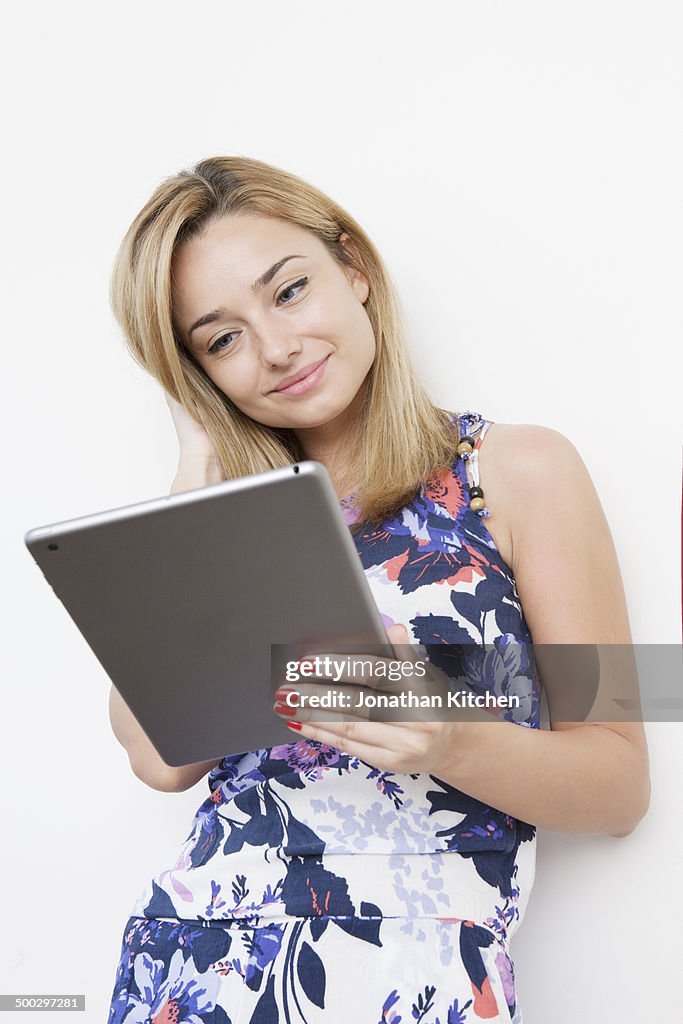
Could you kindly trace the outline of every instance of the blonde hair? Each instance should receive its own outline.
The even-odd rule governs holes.
[[[370,285],[365,307],[376,340],[376,356],[366,382],[366,393],[358,429],[358,457],[353,469],[360,483],[355,499],[360,509],[360,522],[379,523],[409,503],[429,476],[452,465],[458,438],[452,421],[430,401],[415,374],[406,345],[396,295],[378,251],[361,227],[330,198],[294,175],[250,158],[220,157],[202,160],[193,169],[180,172],[160,185],[132,223],[117,255],[112,284],[112,306],[133,356],[208,432],[226,479],[289,465],[304,457],[293,431],[264,426],[242,413],[212,381],[185,348],[174,330],[172,319],[172,259],[177,248],[217,217],[244,212],[288,221],[310,231],[320,239],[340,264],[354,267],[365,275]],[[346,246],[340,240],[341,234],[349,237]]]

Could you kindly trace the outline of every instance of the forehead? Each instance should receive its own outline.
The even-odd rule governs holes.
[[[181,330],[186,330],[195,318],[217,307],[231,306],[250,294],[253,284],[276,263],[288,256],[298,255],[317,261],[335,261],[322,241],[310,231],[284,220],[249,214],[236,214],[213,219],[200,232],[180,245],[173,258],[172,274],[173,288],[173,317]]]
[[[189,285],[195,278],[205,280],[218,275],[224,281],[227,273],[236,284],[243,282],[249,286],[272,265],[286,256],[298,254],[320,258],[328,252],[323,243],[311,232],[285,220],[253,215],[240,214],[226,216],[212,220],[195,236],[183,243],[175,253],[173,261],[174,284]]]

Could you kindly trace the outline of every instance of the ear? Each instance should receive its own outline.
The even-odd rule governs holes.
[[[370,287],[368,279],[363,272],[356,268],[362,263],[356,246],[350,236],[344,232],[339,236],[339,243],[349,254],[354,263],[353,265],[345,264],[343,268],[358,299],[364,305],[369,297]]]

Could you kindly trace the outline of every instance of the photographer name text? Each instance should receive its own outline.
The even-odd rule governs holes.
[[[319,695],[313,695],[291,692],[286,695],[286,703],[293,708],[312,708],[344,710],[366,708],[431,708],[435,709],[452,708],[492,708],[496,709],[519,708],[521,699],[515,695],[476,694],[469,690],[450,691],[445,697],[440,695],[420,695],[409,692],[387,694],[359,692],[355,701],[348,694],[332,691]]]
[[[447,693],[435,694],[416,693],[407,688],[397,692],[397,686],[393,684],[391,693],[371,692],[360,688],[353,694],[332,688],[321,694],[308,694],[290,690],[285,697],[288,707],[345,710],[367,708],[407,709],[412,708],[461,708],[506,709],[520,707],[520,698],[516,695],[505,695],[488,692],[477,693],[470,689],[454,689]],[[358,657],[338,659],[327,656],[317,656],[304,661],[287,663],[286,678],[289,683],[310,680],[320,684],[322,676],[328,683],[350,682],[359,686],[385,688],[387,683],[400,684],[411,678],[419,680],[428,677],[428,664],[423,660],[404,661]]]

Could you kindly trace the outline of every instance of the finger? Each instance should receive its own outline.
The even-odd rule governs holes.
[[[402,645],[409,644],[410,640],[408,632],[406,628],[403,624],[396,624],[387,629],[387,635],[392,645],[397,644]]]
[[[379,746],[374,741],[366,742],[356,734],[341,735],[326,726],[303,725],[297,731],[292,730],[292,741],[298,736],[306,742],[314,742],[338,749],[344,754],[358,759],[376,770],[376,785],[389,796],[388,786],[395,786],[395,783],[386,783],[385,774],[404,774],[423,770],[421,757],[417,760],[406,753],[402,746],[398,749]],[[398,785],[397,791],[400,795],[402,791]]]
[[[287,694],[287,704],[311,702],[311,706],[332,707],[345,711],[355,708],[387,708],[426,707],[426,703],[416,704],[416,698],[438,696],[437,704],[443,701],[441,676],[435,677],[428,662],[425,658],[401,662],[395,659],[375,658],[369,659],[363,655],[346,658],[342,661],[332,662],[333,656],[320,656],[320,663],[314,660],[302,661],[303,678],[295,679],[288,673],[287,680],[277,688],[276,699],[282,701]],[[326,658],[335,666],[333,680],[325,671]],[[303,695],[299,702],[292,694],[298,691]],[[348,664],[346,672],[342,673],[342,668]],[[350,683],[339,681],[349,679]]]
[[[304,706],[293,707],[276,703],[273,708],[274,713],[283,720],[286,724],[294,722],[305,723],[332,723],[339,724],[347,722],[357,722],[364,719],[369,720],[369,711],[361,709],[353,713],[316,707]]]
[[[298,684],[295,690],[292,686],[279,686],[274,695],[274,712],[284,719],[302,722],[345,721],[360,720],[389,723],[404,727],[419,723],[426,724],[441,721],[444,701],[435,684],[418,681],[416,685],[395,694],[379,693],[377,688],[343,686],[336,684],[332,687],[314,683]],[[428,700],[423,704],[417,704],[415,698]]]
[[[314,723],[294,723],[293,731],[306,738],[336,747],[346,752],[350,752],[361,747],[367,750],[382,751],[384,755],[395,756],[399,754],[404,746],[401,730],[390,724],[357,721]]]
[[[305,708],[299,709],[291,716],[275,708],[275,713],[286,725],[295,724],[327,727],[362,721],[359,717],[324,710],[319,708],[313,709]]]
[[[377,667],[389,660],[380,655],[351,652],[347,654],[336,653],[307,655],[301,658],[299,664],[301,680],[326,681],[335,685],[339,683],[351,683],[357,685],[374,685],[375,678],[382,674],[382,670]]]
[[[385,693],[394,694],[413,687],[418,679],[424,677],[425,671],[414,675],[414,667],[419,660],[410,650],[411,657],[403,661],[366,654],[324,654],[310,655],[301,659],[299,663],[300,680],[294,680],[290,675],[287,680],[301,687],[306,680],[321,686],[326,680],[335,690],[347,683],[360,688],[365,687]]]
[[[346,716],[351,720],[355,717],[370,718],[369,711],[365,701],[366,690],[360,687],[336,684],[330,686],[314,683],[298,683],[295,688],[291,686],[281,686],[276,690],[274,698],[274,709],[285,717],[297,717],[299,721],[318,720],[340,720]]]

